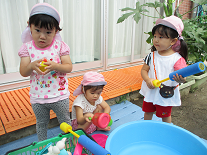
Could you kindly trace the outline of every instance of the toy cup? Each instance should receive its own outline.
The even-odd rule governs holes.
[[[91,119],[94,125],[95,125],[100,128],[106,128],[108,126],[111,119],[111,116],[109,114],[105,113],[95,113],[92,119],[89,117],[89,119]]]

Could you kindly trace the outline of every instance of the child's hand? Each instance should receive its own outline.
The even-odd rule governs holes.
[[[31,67],[33,71],[34,69],[38,74],[42,75],[44,73],[38,68],[42,66],[39,64],[43,61],[40,59],[38,60],[37,60],[31,63]]]
[[[48,66],[45,67],[46,71],[44,72],[42,73],[45,74],[45,75],[50,72],[54,70],[56,70],[56,69],[59,64],[53,61],[47,60],[48,61],[43,63]],[[44,59],[41,60],[44,61]]]
[[[149,78],[147,81],[145,81],[149,89],[154,89],[155,87],[152,82],[153,81],[156,79]]]
[[[90,117],[92,119],[94,115],[95,114],[89,113],[88,113],[84,115],[85,119],[87,122],[91,122],[92,121],[88,118]]]
[[[172,79],[179,83],[184,83],[186,80],[186,78],[183,78],[182,75],[178,75],[176,72],[176,77],[174,74],[173,76],[174,78]]]

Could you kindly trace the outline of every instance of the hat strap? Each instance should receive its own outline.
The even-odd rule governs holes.
[[[83,92],[85,95],[84,84],[83,86]]]

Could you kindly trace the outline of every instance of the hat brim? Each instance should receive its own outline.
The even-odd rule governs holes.
[[[89,86],[95,86],[106,85],[108,83],[105,81],[101,81],[97,82],[94,82],[86,85]],[[84,86],[86,86],[85,84]]]
[[[83,86],[96,86],[105,85],[108,83],[105,81],[102,81],[98,82],[94,82]],[[80,84],[75,90],[73,93],[73,96],[76,96],[82,94],[82,89],[81,91],[82,87],[82,84]]]
[[[178,32],[175,26],[169,22],[160,18],[156,21],[156,25],[163,25],[173,29]]]

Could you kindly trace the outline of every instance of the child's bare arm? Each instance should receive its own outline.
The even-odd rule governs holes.
[[[39,59],[41,60],[37,60],[31,63],[30,58],[31,57],[21,57],[20,66],[20,74],[24,77],[30,76],[34,69],[38,74],[42,74],[41,70],[39,69],[40,65],[41,67],[40,62],[43,60]]]
[[[104,113],[106,113],[110,114],[111,109],[109,105],[103,100],[101,103],[102,104],[100,104],[104,111]]]
[[[152,82],[152,81],[156,79],[149,78],[148,73],[150,68],[145,62],[141,70],[141,75],[143,79],[146,83],[148,87],[148,88],[153,89],[155,88]]]
[[[78,106],[75,106],[76,113],[76,117],[78,124],[82,125],[86,123],[87,122],[92,122],[88,119],[89,117],[93,118],[93,114],[91,113],[87,113],[83,115],[83,109]]]

